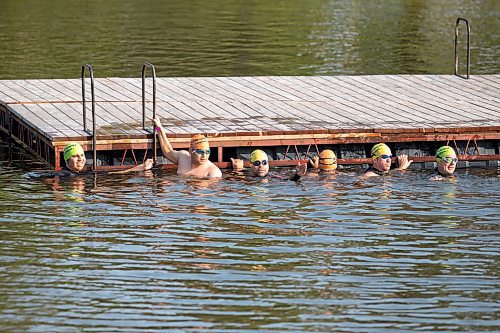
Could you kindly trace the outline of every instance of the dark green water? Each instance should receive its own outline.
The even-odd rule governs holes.
[[[457,17],[464,17],[470,20],[472,28],[472,74],[500,73],[499,50],[500,41],[499,24],[500,3],[494,0],[460,1],[423,0],[329,1],[322,0],[254,1],[231,0],[219,1],[192,0],[188,1],[172,1],[100,0],[74,1],[4,0],[0,2],[2,15],[0,22],[0,79],[55,78],[79,77],[81,63],[92,63],[96,76],[139,77],[143,61],[155,63],[159,76],[295,75],[388,74],[448,74],[454,71],[454,26]],[[465,60],[465,47],[461,54]]]
[[[459,170],[457,181],[430,182],[428,170],[361,182],[356,172],[326,178],[306,177],[299,183],[225,179],[215,182],[181,179],[169,173],[151,173],[123,176],[97,175],[60,181],[26,178],[26,172],[37,165],[20,149],[9,151],[7,143],[0,138],[0,332],[420,332],[472,332],[500,330],[499,271],[500,174],[498,170]],[[158,76],[180,76],[453,73],[453,26],[458,15],[472,20],[472,73],[499,73],[499,1],[163,1],[0,1],[0,79],[79,77],[81,63],[92,63],[96,76],[138,77],[144,60],[156,64]]]

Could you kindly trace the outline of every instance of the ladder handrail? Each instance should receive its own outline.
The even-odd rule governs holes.
[[[156,74],[154,65],[145,61],[142,68],[142,107],[143,117],[142,122],[143,130],[146,130],[146,102],[145,79],[145,72],[147,67],[151,68],[151,72],[153,84],[153,105],[152,109],[153,113],[153,118],[156,118]],[[153,136],[153,160],[155,166],[157,163],[157,138],[155,134],[155,129],[154,126],[152,130]]]
[[[97,165],[96,152],[96,133],[95,110],[95,102],[94,83],[94,79],[92,66],[89,64],[83,64],[81,70],[82,92],[83,116],[83,123],[84,131],[92,135],[93,155],[93,170],[96,170]],[[85,85],[85,69],[88,68],[91,82],[91,89],[92,111],[92,132],[88,132],[86,121],[86,108]]]
[[[467,74],[466,78],[469,79],[470,77],[470,27],[469,23],[467,19],[462,18],[458,17],[456,21],[455,30],[455,75],[462,77],[464,77],[458,73],[458,32],[460,22],[463,21],[465,22],[467,29]]]

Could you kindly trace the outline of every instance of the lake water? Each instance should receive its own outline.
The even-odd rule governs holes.
[[[430,182],[429,171],[415,171],[364,181],[357,177],[361,171],[354,169],[329,177],[306,176],[299,182],[233,179],[227,172],[221,181],[187,180],[167,172],[151,172],[125,176],[91,175],[61,181],[26,178],[27,171],[41,167],[19,148],[9,151],[6,139],[0,139],[0,332],[471,332],[500,330],[499,274],[500,170],[460,169],[456,181]],[[55,78],[78,78],[81,63],[92,62],[96,76],[138,77],[144,60],[156,64],[158,76],[411,74],[452,74],[454,22],[459,15],[472,21],[472,73],[499,73],[499,1],[378,0],[370,1],[236,1],[131,1],[67,1],[3,0],[0,24],[0,79]]]
[[[6,332],[390,332],[427,331],[460,332],[498,331],[500,306],[498,297],[500,170],[460,169],[456,181],[429,181],[429,171],[414,171],[365,181],[358,178],[360,170],[352,170],[328,177],[306,176],[300,182],[236,179],[226,172],[224,180],[214,181],[182,179],[171,173],[149,172],[123,176],[91,175],[62,180],[28,178],[20,163],[3,163],[0,169],[0,259],[1,327]]]
[[[471,74],[496,74],[500,72],[500,31],[499,27],[500,3],[496,0],[369,0],[296,0],[278,1],[256,0],[189,0],[149,1],[127,0],[53,0],[49,2],[34,0],[1,0],[2,18],[0,22],[0,79],[55,78],[79,78],[82,63],[93,64],[96,77],[140,77],[143,62],[148,61],[156,65],[158,76],[330,75],[365,74],[451,74],[454,70],[454,30],[457,17],[463,17],[471,21]],[[465,29],[461,28],[461,59],[465,61]]]

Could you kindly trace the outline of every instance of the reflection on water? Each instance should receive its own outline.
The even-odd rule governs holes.
[[[461,170],[457,181],[430,182],[428,172],[408,172],[405,178],[397,175],[366,181],[349,174],[304,177],[301,182],[275,181],[265,182],[229,178],[217,181],[181,179],[170,173],[150,173],[131,175],[92,175],[61,180],[47,179],[27,180],[24,171],[4,163],[0,170],[0,238],[0,296],[0,322],[6,331],[195,332],[292,332],[332,331],[349,332],[469,331],[494,331],[498,329],[498,211],[500,176],[497,170]]]
[[[498,0],[464,0],[451,2],[438,0],[335,0],[244,1],[234,0],[171,0],[167,1],[109,0],[40,1],[32,0],[3,0],[0,24],[0,79],[55,78],[75,78],[80,76],[80,66],[85,63],[93,64],[96,77],[139,77],[142,65],[145,60],[155,64],[159,76],[325,75],[368,74],[452,74],[454,69],[454,24],[458,16],[470,19],[472,30],[471,68],[473,74],[500,73],[498,33]],[[465,34],[462,29],[461,38],[461,60],[465,59]]]
[[[427,172],[408,172],[406,176],[361,180],[348,173],[305,178],[299,183],[233,179],[210,181],[180,179],[166,172],[116,176],[92,175],[67,179],[28,179],[25,172],[39,166],[22,152],[9,150],[0,142],[0,328],[5,332],[319,332],[498,331],[499,175],[497,170],[460,171],[458,181],[430,182]],[[62,1],[4,0],[0,25],[0,79],[78,77],[81,63],[92,63],[97,77],[111,76],[136,77],[144,60],[156,64],[158,76],[181,76],[450,73],[453,69],[453,24],[458,15],[471,19],[473,32],[472,73],[499,73],[497,1],[371,1],[176,1]]]

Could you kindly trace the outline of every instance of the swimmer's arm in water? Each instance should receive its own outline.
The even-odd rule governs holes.
[[[125,174],[133,172],[144,171],[149,170],[152,168],[153,164],[153,160],[151,159],[147,159],[145,162],[139,165],[133,167],[126,170],[110,172],[108,173],[113,174]]]
[[[297,168],[294,174],[290,179],[292,181],[296,181],[300,180],[300,178],[306,174],[307,170],[307,163],[303,163],[299,162],[297,166]]]
[[[161,149],[164,155],[167,159],[173,163],[178,164],[179,162],[179,157],[183,154],[179,151],[177,151],[172,148],[172,146],[167,137],[164,129],[159,119],[154,117],[153,121],[154,125],[158,132],[158,136]]]

